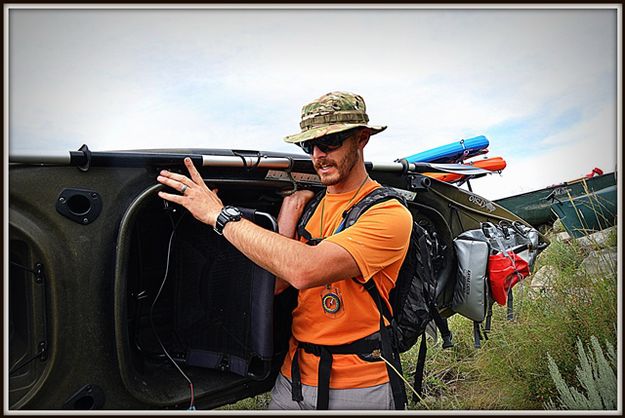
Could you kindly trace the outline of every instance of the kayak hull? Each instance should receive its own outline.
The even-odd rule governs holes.
[[[580,196],[586,194],[586,189],[590,192],[597,191],[616,184],[616,173],[608,173],[603,175],[590,178],[580,179],[551,186],[542,189],[500,199],[495,200],[494,202],[514,213],[535,227],[551,224],[555,221],[557,217],[551,209],[552,201],[548,197],[553,193],[554,198],[567,196],[567,193],[574,197]]]
[[[616,221],[617,201],[617,187],[614,185],[591,193],[568,199],[567,198],[554,202],[551,207],[563,224],[568,233],[574,238],[578,238],[583,236],[606,228],[615,225]]]
[[[409,163],[420,162],[445,163],[453,163],[479,155],[487,152],[486,149],[489,145],[489,141],[485,136],[481,135],[473,138],[466,139],[441,146],[422,152],[413,155],[405,158]]]
[[[284,292],[274,299],[272,333],[273,351],[252,358],[247,375],[236,371],[235,355],[216,357],[212,345],[225,341],[250,341],[260,328],[258,320],[245,329],[223,319],[220,312],[233,309],[235,318],[254,318],[255,304],[268,289],[248,284],[239,258],[222,258],[227,243],[208,226],[196,221],[185,209],[159,199],[158,166],[98,166],[84,167],[13,164],[9,165],[9,296],[8,303],[11,333],[8,343],[9,350],[8,405],[11,410],[92,409],[124,410],[183,409],[191,402],[188,384],[165,357],[154,335],[160,335],[164,344],[193,383],[197,408],[212,408],[270,390],[287,349],[290,335],[289,314],[298,295]],[[414,219],[430,232],[440,246],[437,272],[441,286],[440,301],[448,301],[457,269],[452,240],[466,230],[480,228],[480,222],[523,221],[513,213],[473,193],[419,174],[370,170],[370,176],[382,184],[395,188],[405,197]],[[288,168],[265,168],[259,163],[237,168],[230,165],[197,167],[207,185],[218,190],[222,202],[277,217],[284,194],[296,187],[317,191],[323,189],[308,156],[260,152],[272,158],[289,160]],[[175,153],[221,157],[242,156],[242,150],[171,150]],[[204,347],[208,360],[217,359],[208,368],[192,365],[191,350]],[[186,174],[181,158],[176,167],[166,161],[168,169]]]

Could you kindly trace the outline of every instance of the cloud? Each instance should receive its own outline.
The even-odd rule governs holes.
[[[605,106],[593,118],[589,119],[573,128],[559,133],[549,139],[563,146],[553,147],[541,153],[523,152],[512,154],[500,153],[497,145],[491,148],[489,156],[502,155],[507,162],[507,166],[500,175],[496,174],[474,180],[472,184],[474,191],[493,200],[504,197],[540,189],[548,186],[577,178],[589,173],[594,167],[599,167],[606,173],[616,171],[616,142],[612,139],[615,132],[610,135],[597,135],[596,126],[616,127],[616,115],[612,106]]]
[[[615,120],[605,116],[616,109],[616,28],[613,10],[127,10],[12,10],[10,21],[10,150],[75,150],[84,142],[95,150],[162,147],[243,148],[298,152],[292,145],[284,144],[281,138],[298,130],[300,106],[321,94],[338,89],[358,92],[365,97],[371,122],[390,126],[369,143],[366,156],[373,161],[389,161],[459,139],[484,134],[491,140],[491,154],[499,149],[511,164],[503,178],[516,180],[525,189],[539,180],[517,174],[514,167],[558,153],[583,152],[569,157],[584,166],[593,159],[611,164],[606,149],[616,142]],[[602,141],[596,147],[570,146],[571,138],[587,138],[590,133]],[[569,176],[571,166],[554,168],[553,179]],[[502,189],[489,179],[480,179],[495,190]]]

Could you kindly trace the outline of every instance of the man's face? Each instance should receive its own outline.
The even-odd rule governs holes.
[[[357,136],[353,135],[348,139],[344,141],[343,145],[339,148],[325,153],[315,146],[313,153],[311,156],[315,169],[320,178],[322,184],[326,186],[332,186],[337,184],[346,179],[358,160],[358,145]]]

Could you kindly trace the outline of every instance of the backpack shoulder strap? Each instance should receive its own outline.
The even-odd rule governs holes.
[[[407,203],[404,197],[391,188],[383,186],[375,189],[364,197],[347,211],[343,215],[344,220],[335,233],[337,233],[354,224],[362,214],[373,206],[384,201],[395,199],[407,207]],[[297,232],[300,237],[304,237],[307,240],[311,240],[313,236],[304,228],[307,224],[325,195],[326,191],[324,188],[314,196],[312,200],[308,202],[297,224]]]
[[[325,195],[326,189],[320,191],[309,201],[304,209],[303,213],[298,222],[297,227],[297,233],[299,237],[303,237],[309,242],[312,238],[311,234],[305,229],[305,227],[314,213],[318,206],[321,201]]]
[[[393,199],[400,201],[403,205],[407,207],[407,201],[397,192],[391,188],[383,186],[375,189],[363,198],[351,208],[343,214],[343,221],[337,230],[339,232],[353,225],[358,220],[361,215],[376,204]],[[372,279],[363,284],[354,278],[353,279],[355,282],[361,284],[370,295],[375,302],[381,315],[387,318],[390,323],[393,317],[386,303],[381,303],[381,295]]]
[[[383,186],[375,189],[364,197],[350,209],[343,214],[344,219],[337,231],[338,232],[353,225],[358,220],[361,215],[373,206],[379,203],[393,199],[396,199],[406,207],[407,207],[406,199],[393,189],[388,187]]]
[[[390,363],[394,364],[395,371],[387,363],[387,370],[395,404],[396,409],[405,409],[406,402],[406,395],[404,386],[399,376],[402,374],[399,353],[394,345],[394,339],[390,330],[384,325],[384,317],[386,317],[393,326],[394,322],[388,305],[383,302],[379,291],[374,281],[370,280],[364,283],[359,282],[354,278],[353,280],[363,286],[373,300],[379,312],[380,323],[381,350],[383,355]],[[407,203],[405,199],[393,189],[388,187],[378,187],[364,197],[351,208],[343,214],[343,221],[335,233],[337,233],[353,225],[358,220],[361,215],[376,204],[393,199],[400,201],[407,208]]]

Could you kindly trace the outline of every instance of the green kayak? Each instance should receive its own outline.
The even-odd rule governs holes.
[[[551,224],[556,220],[557,216],[551,209],[552,203],[558,199],[562,201],[570,195],[573,199],[577,197],[586,195],[589,192],[594,192],[616,185],[616,173],[614,172],[588,178],[585,177],[555,185],[550,186],[542,189],[500,199],[493,202],[509,210],[533,226],[537,228],[544,225]]]
[[[561,220],[566,230],[572,237],[577,238],[606,228],[615,225],[616,221],[617,203],[617,189],[616,184],[608,187],[573,198],[568,196],[557,198],[551,206],[553,210]]]

